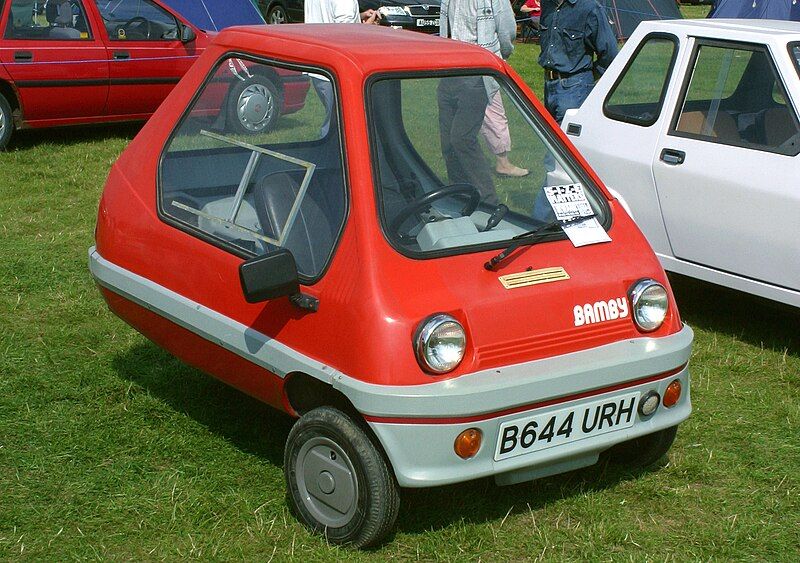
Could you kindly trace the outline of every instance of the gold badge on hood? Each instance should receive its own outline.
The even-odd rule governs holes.
[[[511,289],[545,283],[560,281],[570,279],[568,273],[561,267],[550,267],[536,270],[532,270],[501,276],[498,279],[506,289]]]

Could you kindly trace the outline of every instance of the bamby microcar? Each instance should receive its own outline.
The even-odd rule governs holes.
[[[484,49],[446,39],[369,26],[345,25],[300,25],[229,29],[221,33],[113,166],[99,206],[95,246],[89,250],[90,268],[111,310],[154,342],[190,364],[296,418],[285,447],[285,476],[291,504],[298,519],[333,542],[362,546],[375,545],[391,531],[398,511],[400,488],[432,487],[491,476],[500,484],[516,483],[595,464],[601,454],[632,466],[652,465],[670,449],[678,424],[690,415],[688,362],[693,334],[681,321],[666,276],[641,232],[561,133],[522,80],[508,65]],[[228,128],[224,113],[231,65],[250,74],[275,70],[304,77],[312,83],[304,107],[269,130],[250,133]],[[496,177],[480,131],[459,126],[466,111],[483,111],[489,97],[498,96],[508,120],[516,163],[531,170],[525,178]]]

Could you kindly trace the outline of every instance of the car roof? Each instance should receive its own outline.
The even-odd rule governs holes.
[[[781,40],[800,39],[800,22],[779,20],[751,19],[686,19],[684,20],[670,20],[642,22],[642,26],[649,31],[656,30],[682,32],[688,35],[700,35],[718,37],[730,39],[737,39],[739,35],[766,37],[774,38],[781,35]]]
[[[489,51],[476,45],[405,30],[397,30],[381,26],[354,24],[286,24],[255,27],[237,27],[224,30],[215,39],[214,44],[227,50],[244,51],[254,54],[292,61],[318,64],[341,68],[345,62],[351,68],[358,69],[364,74],[385,71],[486,67],[503,70],[502,60]]]

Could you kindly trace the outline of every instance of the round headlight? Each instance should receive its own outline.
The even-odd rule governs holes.
[[[648,332],[658,329],[665,319],[668,309],[668,298],[666,289],[659,283],[651,279],[642,279],[635,283],[629,293],[632,309],[632,314],[634,322],[641,331]]]
[[[462,325],[454,318],[445,314],[436,314],[423,321],[417,331],[414,344],[417,358],[421,366],[428,371],[437,374],[442,374],[453,370],[462,361],[466,346],[466,336]]]

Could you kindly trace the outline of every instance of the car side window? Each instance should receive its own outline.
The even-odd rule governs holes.
[[[800,76],[800,44],[794,43],[789,45],[789,51],[793,61],[796,69]]]
[[[48,40],[91,40],[91,32],[87,21],[83,4],[81,0],[48,0],[34,3],[30,0],[12,0],[5,32],[5,39]]]
[[[640,45],[620,77],[606,98],[603,109],[605,115],[610,118],[643,126],[650,126],[658,120],[671,74],[677,50],[677,41],[673,36],[661,35],[653,35],[646,38]]]
[[[800,153],[800,123],[793,107],[789,102],[784,85],[767,49],[757,45],[726,45],[714,43],[699,45],[696,51],[692,75],[688,83],[681,106],[670,133],[725,144],[790,155]]]
[[[335,88],[329,77],[321,73],[299,70],[238,57],[229,57],[220,62],[209,77],[173,133],[164,150],[160,166],[159,207],[161,216],[169,223],[211,243],[244,257],[265,254],[281,246],[294,254],[301,280],[307,283],[320,277],[327,266],[344,223],[347,208],[344,166]]]
[[[103,19],[110,41],[154,41],[175,40],[179,39],[179,28],[177,20],[171,14],[155,4],[147,0],[98,0],[97,5]]]

